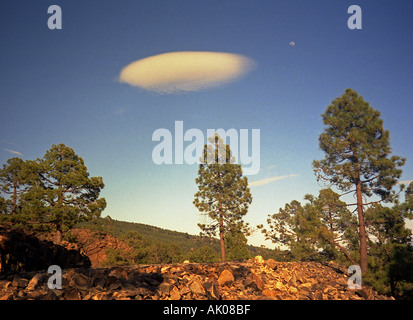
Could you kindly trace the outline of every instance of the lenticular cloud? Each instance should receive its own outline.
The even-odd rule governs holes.
[[[252,60],[246,57],[237,54],[213,52],[171,52],[145,58],[134,62],[123,68],[120,74],[119,81],[148,90],[168,94],[201,90],[225,84],[235,80],[246,74],[252,68],[254,64]]]

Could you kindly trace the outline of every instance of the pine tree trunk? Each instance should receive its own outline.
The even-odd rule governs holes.
[[[221,195],[219,195],[219,202],[220,200],[219,207],[219,230],[220,238],[221,256],[221,262],[225,262],[226,260],[225,250],[224,231],[223,219],[222,212],[222,208]]]
[[[17,183],[18,182],[14,181],[13,190],[13,200],[12,215],[16,214],[17,208]]]
[[[360,179],[356,185],[357,207],[358,216],[359,224],[360,249],[360,265],[362,273],[363,274],[365,274],[368,268],[367,244],[367,239],[365,227],[362,198],[361,186],[361,182]]]
[[[220,219],[220,237],[221,255],[221,262],[225,262],[226,261],[225,246],[224,238],[223,225],[223,220],[221,216]]]
[[[224,231],[224,225],[222,211],[222,203],[221,192],[219,192],[219,200],[218,198],[219,204],[219,233],[220,237],[221,257],[221,262],[225,262],[226,260],[225,250]],[[219,163],[219,154],[218,149],[219,151],[218,144],[218,139],[215,140],[216,163]]]

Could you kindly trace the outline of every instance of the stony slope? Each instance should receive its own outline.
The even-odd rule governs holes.
[[[62,283],[62,289],[49,289],[47,285],[48,278],[52,275],[45,272],[21,273],[17,275],[3,275],[0,279],[0,300],[20,300],[24,299],[47,300],[184,300],[261,300],[265,299],[290,300],[377,300],[393,299],[379,295],[367,287],[356,290],[350,290],[347,285],[348,276],[343,269],[333,263],[323,264],[312,262],[277,262],[271,259],[264,261],[260,256],[254,259],[242,262],[206,264],[142,265],[122,267],[100,268],[73,268],[63,270]]]
[[[81,252],[88,256],[91,261],[92,267],[100,266],[105,262],[107,257],[106,250],[109,248],[116,249],[120,249],[129,252],[133,250],[122,241],[115,237],[105,233],[101,232],[94,232],[87,229],[77,228],[71,230],[71,233],[76,237],[77,243],[77,249],[80,249]]]

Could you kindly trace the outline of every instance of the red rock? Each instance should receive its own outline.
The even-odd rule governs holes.
[[[23,288],[27,286],[29,282],[27,279],[16,277],[15,276],[12,282],[12,284],[14,287],[18,287]]]
[[[264,288],[264,284],[260,277],[255,274],[253,274],[253,278],[256,285],[259,290],[263,290]]]
[[[220,286],[229,285],[234,281],[234,277],[232,273],[228,270],[223,270],[225,271],[222,271],[218,279],[218,283]]]
[[[266,289],[262,291],[262,294],[268,297],[272,297],[274,298],[279,294],[278,291],[277,291],[270,289]]]
[[[3,294],[0,294],[0,300],[12,300],[13,296],[13,293],[7,293]]]
[[[180,300],[181,296],[181,295],[178,288],[175,286],[171,289],[170,296],[171,300]]]
[[[220,295],[219,288],[215,282],[206,282],[202,284],[207,293],[208,299],[217,300],[221,299],[220,298]]]
[[[41,274],[36,274],[29,282],[27,286],[27,290],[32,291],[34,290],[39,286],[42,279],[43,278]]]
[[[78,289],[72,288],[67,288],[69,289],[65,290],[64,296],[65,300],[80,300],[81,298],[80,293],[76,290]]]
[[[277,264],[277,262],[273,259],[269,259],[265,261],[265,263],[269,268],[274,269],[276,268]]]
[[[264,262],[264,260],[262,256],[260,255],[254,257],[254,262],[259,264],[263,264]]]
[[[189,285],[189,289],[194,293],[198,295],[204,295],[205,293],[205,291],[202,285],[197,281],[195,281]]]

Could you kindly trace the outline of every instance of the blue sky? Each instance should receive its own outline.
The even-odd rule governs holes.
[[[110,215],[114,219],[138,222],[198,235],[200,217],[192,202],[197,188],[195,181],[198,169],[196,165],[154,165],[151,152],[158,142],[152,141],[152,133],[159,128],[167,128],[173,133],[175,121],[183,121],[184,129],[197,128],[205,132],[210,128],[261,129],[261,171],[256,175],[248,177],[250,182],[273,178],[272,182],[251,188],[253,202],[245,220],[254,225],[265,223],[267,216],[294,199],[301,200],[306,193],[318,194],[319,189],[311,165],[312,161],[324,157],[318,146],[318,137],[323,129],[321,115],[332,100],[351,87],[383,115],[385,129],[390,130],[393,153],[407,158],[401,181],[413,180],[412,122],[413,118],[413,4],[412,0],[338,1],[303,0],[261,1],[83,1],[38,1],[2,0],[0,7],[0,34],[2,40],[0,86],[0,164],[17,155],[25,159],[41,158],[52,144],[65,143],[83,158],[92,176],[102,176],[106,186],[102,193],[109,204],[102,216]],[[210,89],[178,94],[162,94],[141,89],[118,81],[121,70],[131,62],[151,56],[174,51],[200,51],[225,52],[242,55],[254,61],[255,68],[238,80]],[[349,30],[347,8],[354,3],[362,8],[363,30]],[[62,10],[62,30],[49,30],[47,9],[52,4],[60,5]],[[258,233],[249,240],[251,244],[273,246]]]

